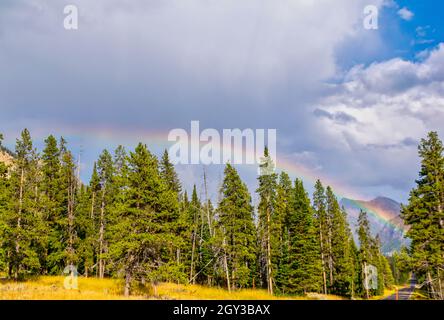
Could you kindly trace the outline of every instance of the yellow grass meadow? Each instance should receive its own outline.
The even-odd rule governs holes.
[[[272,296],[268,294],[266,290],[254,289],[246,289],[229,292],[225,289],[221,288],[213,288],[197,285],[185,285],[170,283],[160,283],[154,288],[150,288],[142,292],[137,292],[133,295],[129,297],[125,297],[122,293],[122,284],[118,280],[110,279],[102,279],[78,277],[78,289],[65,289],[64,283],[65,277],[61,276],[42,276],[22,282],[16,282],[8,280],[0,280],[0,300],[110,300],[133,299],[139,300],[146,299],[198,300],[265,300],[284,299],[301,300],[305,299],[322,300],[329,300],[342,299],[341,297],[330,295],[323,295],[317,294],[306,297]]]

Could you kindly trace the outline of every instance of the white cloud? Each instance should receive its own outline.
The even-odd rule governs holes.
[[[398,15],[404,20],[409,21],[414,17],[414,13],[407,8],[405,6],[398,11]]]
[[[434,50],[430,52],[424,60],[417,62],[403,60],[398,58],[364,67],[358,66],[350,70],[341,84],[337,86],[335,93],[323,99],[322,103],[314,108],[318,115],[318,127],[327,137],[326,143],[332,142],[347,155],[343,157],[343,166],[352,166],[352,162],[359,162],[365,170],[360,178],[361,181],[390,185],[404,189],[416,172],[417,164],[416,146],[420,139],[426,136],[428,131],[435,130],[444,134],[444,43]],[[329,115],[343,113],[356,120],[342,124]],[[349,179],[354,179],[350,174]]]
[[[425,134],[430,128],[444,129],[444,46],[442,43],[437,49],[429,53],[427,58],[420,62],[414,62],[403,60],[398,58],[364,67],[358,66],[350,70],[343,83],[339,85],[337,93],[328,97],[323,101],[321,109],[331,113],[343,112],[357,120],[345,125],[333,121],[328,117],[321,117],[322,121],[327,121],[331,123],[330,129],[338,133],[346,133],[360,144],[376,144],[380,145],[397,144],[410,137],[419,138]]]

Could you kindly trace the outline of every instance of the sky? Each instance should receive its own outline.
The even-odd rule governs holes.
[[[15,141],[23,128],[29,128],[40,151],[46,136],[53,134],[66,137],[75,155],[80,158],[82,181],[88,181],[94,161],[104,148],[114,149],[119,143],[131,150],[140,140],[159,155],[166,146],[168,131],[177,128],[189,129],[191,120],[199,120],[201,128],[228,129],[232,128],[277,129],[277,159],[294,165],[290,173],[293,178],[302,177],[310,190],[314,179],[321,178],[337,190],[339,195],[367,200],[377,196],[386,196],[405,203],[419,169],[416,144],[431,130],[436,130],[444,138],[444,54],[443,3],[431,0],[414,1],[388,0],[156,0],[145,1],[91,0],[1,0],[0,8],[0,130],[5,136],[5,145],[13,149]],[[195,183],[201,190],[203,167],[196,165],[181,165],[177,168],[187,190]],[[64,6],[69,4],[77,6],[79,13],[78,30],[65,30]],[[223,170],[222,165],[206,167],[212,197],[216,197]],[[379,11],[378,30],[364,29],[364,7],[375,5]],[[247,166],[239,166],[240,173],[252,192],[256,188],[257,171]]]

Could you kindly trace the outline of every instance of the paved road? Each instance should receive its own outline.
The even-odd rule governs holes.
[[[416,280],[413,276],[410,280],[410,286],[406,288],[399,290],[398,295],[398,300],[409,300],[415,288],[416,282]],[[396,300],[396,294],[395,294],[382,299],[385,300]]]

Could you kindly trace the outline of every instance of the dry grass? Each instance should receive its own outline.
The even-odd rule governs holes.
[[[78,289],[67,290],[64,286],[64,281],[65,277],[61,276],[52,276],[50,277],[41,277],[23,282],[2,281],[0,285],[0,300],[112,300],[125,298],[121,293],[121,287],[117,281],[110,279],[78,278]],[[132,299],[141,299],[144,297],[138,296],[133,296]]]
[[[377,296],[373,296],[368,299],[370,300],[380,300],[384,298],[388,297],[392,295],[396,292],[394,288],[392,289],[384,289],[384,293],[381,295]]]
[[[113,279],[104,279],[88,278],[78,277],[78,290],[67,290],[64,286],[64,276],[43,276],[22,282],[17,282],[6,280],[0,280],[0,300],[111,300],[128,299],[122,295],[122,283]],[[162,283],[153,288],[149,289],[132,296],[129,299],[170,299],[183,300],[187,299],[192,300],[259,300],[288,299],[301,300],[305,299],[320,300],[334,300],[343,298],[337,296],[314,294],[307,297],[272,296],[268,294],[266,290],[252,289],[237,290],[230,292],[222,288],[214,288],[197,285],[183,285],[171,283]]]
[[[291,299],[290,297],[278,297],[269,295],[266,290],[252,289],[248,289],[238,290],[230,292],[226,289],[196,285],[181,285],[170,283],[162,283],[157,286],[157,294],[159,298],[166,299],[189,300],[201,299],[202,300],[262,300],[285,299]],[[304,299],[303,297],[296,297],[292,299]]]

